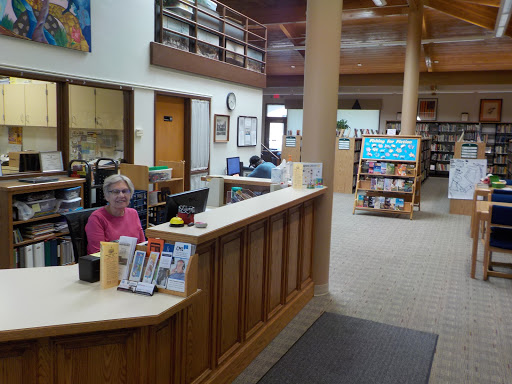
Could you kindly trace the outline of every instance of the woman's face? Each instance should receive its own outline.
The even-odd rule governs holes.
[[[105,197],[107,201],[113,209],[121,209],[125,208],[129,205],[131,196],[130,189],[127,184],[123,181],[118,181],[120,182],[115,183],[110,186],[109,191]]]

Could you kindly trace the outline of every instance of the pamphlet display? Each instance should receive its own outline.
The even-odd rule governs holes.
[[[119,259],[119,264],[129,270],[128,277],[120,280],[117,290],[137,293],[152,296],[157,287],[159,292],[185,297],[197,291],[197,255],[194,254],[196,245],[180,242],[174,244],[164,243],[164,240],[149,238],[147,245],[139,246],[131,258],[134,262],[125,264],[130,258],[130,254],[124,254],[123,260]],[[126,244],[127,238],[121,238],[120,243]]]
[[[119,244],[112,242],[100,242],[100,285],[102,289],[105,289],[117,286],[118,285],[119,253]]]

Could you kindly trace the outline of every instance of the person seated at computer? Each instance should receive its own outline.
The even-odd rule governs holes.
[[[88,254],[100,252],[100,242],[117,240],[122,236],[128,236],[138,238],[138,243],[146,241],[140,221],[139,216],[136,210],[128,207],[134,188],[133,184],[129,178],[123,175],[111,175],[104,180],[103,191],[108,204],[92,213],[88,220],[85,230],[87,238],[87,250]]]
[[[255,155],[250,158],[250,167],[255,168],[247,177],[264,178],[271,178],[271,169],[277,167],[273,163],[264,161],[260,157]]]

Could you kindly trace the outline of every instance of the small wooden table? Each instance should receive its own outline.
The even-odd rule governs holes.
[[[507,203],[484,201],[475,201],[475,209],[472,215],[472,221],[471,232],[473,239],[472,251],[471,272],[471,278],[475,278],[476,263],[478,250],[478,243],[480,235],[479,232],[480,226],[480,222],[488,220],[489,214],[489,208],[491,205],[506,206],[512,207],[512,203]]]

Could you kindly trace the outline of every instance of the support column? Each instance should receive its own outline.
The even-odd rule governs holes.
[[[313,279],[315,286],[315,295],[320,295],[328,293],[329,287],[329,273],[334,167],[334,146],[338,100],[341,29],[341,19],[343,0],[307,0],[307,7],[305,71],[304,79],[303,130],[303,139],[302,158],[304,162],[323,162],[323,182],[328,188],[327,193],[316,201],[313,259]]]
[[[418,100],[419,72],[421,45],[422,22],[423,16],[423,0],[417,0],[415,1],[409,1],[408,30],[404,74],[403,96],[402,105],[401,134],[406,135],[414,135],[416,130],[417,104]]]

